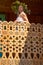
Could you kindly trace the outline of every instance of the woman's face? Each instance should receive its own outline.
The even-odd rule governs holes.
[[[23,6],[20,5],[18,9],[18,10],[20,14],[23,10]]]

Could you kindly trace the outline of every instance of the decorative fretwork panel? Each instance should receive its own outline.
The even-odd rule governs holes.
[[[22,22],[24,23],[20,22],[15,22],[9,21],[11,22],[3,21],[5,22],[0,22],[0,65],[43,65],[43,25],[39,24],[40,23],[37,24],[31,23],[31,27],[28,22]]]

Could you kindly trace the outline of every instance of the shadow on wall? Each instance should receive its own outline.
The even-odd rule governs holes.
[[[26,36],[26,41],[23,43],[25,43],[24,47],[21,48],[23,49],[22,53],[18,53],[20,60],[19,65],[43,65],[43,56],[41,44],[42,44],[43,44],[41,41],[42,39],[40,35],[41,35],[41,27],[37,27],[37,25],[35,26],[33,25],[35,24],[31,25],[31,27],[27,29],[28,31],[27,38]],[[38,35],[39,35],[39,36],[38,37]],[[43,46],[43,45],[42,45],[42,46]]]

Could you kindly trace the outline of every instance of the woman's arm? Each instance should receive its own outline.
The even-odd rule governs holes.
[[[23,12],[19,15],[19,16],[23,18],[23,20],[29,22],[29,25],[31,25],[28,19],[26,14]]]
[[[22,17],[24,21],[28,21],[27,15],[25,13],[21,13],[20,16],[21,17]]]

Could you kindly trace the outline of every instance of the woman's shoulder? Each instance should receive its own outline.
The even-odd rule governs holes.
[[[21,12],[21,14],[25,14],[25,12]]]
[[[21,12],[20,16],[21,15],[26,16],[25,12]]]

